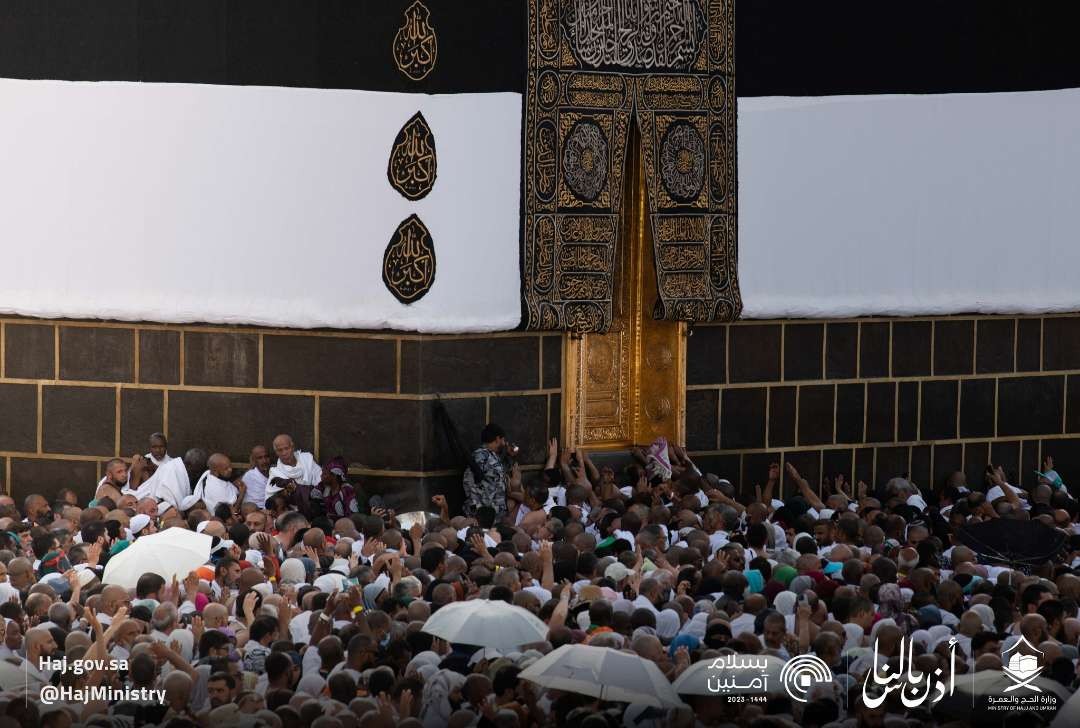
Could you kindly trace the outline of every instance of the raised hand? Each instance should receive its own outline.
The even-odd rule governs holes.
[[[778,463],[771,463],[768,467],[768,481],[778,481],[780,477],[780,467]]]
[[[485,545],[484,537],[483,535],[474,533],[469,538],[470,546],[472,550],[480,559],[485,561],[490,559],[490,555]]]
[[[431,498],[432,504],[441,509],[446,507],[447,503],[446,499],[444,495],[436,495]]]
[[[86,559],[88,564],[92,567],[96,567],[98,564],[104,544],[104,537],[100,537],[86,549]]]
[[[396,719],[395,710],[389,693],[385,692],[380,692],[377,698],[378,706],[378,711],[381,717],[392,722],[397,723]]]
[[[199,578],[196,572],[191,571],[184,580],[184,591],[186,598],[194,603],[195,601],[195,596],[198,591],[199,585]]]
[[[258,599],[258,593],[254,591],[250,591],[244,598],[242,606],[244,616],[248,619],[249,623],[254,620],[254,610],[256,602]]]
[[[372,538],[365,541],[361,551],[362,555],[369,557],[376,553],[380,553],[386,549],[385,544],[380,540],[376,538]]]

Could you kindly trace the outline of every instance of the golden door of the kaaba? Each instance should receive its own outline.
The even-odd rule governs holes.
[[[568,445],[602,449],[648,443],[661,434],[676,443],[683,442],[685,414],[685,356],[687,324],[653,319],[653,308],[658,294],[653,241],[648,212],[646,178],[636,125],[629,138],[621,224],[616,250],[612,324],[608,333],[566,334],[563,430]]]

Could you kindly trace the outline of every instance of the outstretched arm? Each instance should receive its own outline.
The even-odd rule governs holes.
[[[819,510],[823,510],[826,506],[812,489],[806,479],[802,477],[792,463],[788,462],[786,467],[789,477],[795,482],[799,489],[801,494],[814,509]]]

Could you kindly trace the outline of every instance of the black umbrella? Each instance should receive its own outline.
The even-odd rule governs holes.
[[[1038,565],[1054,559],[1064,552],[1068,537],[1063,531],[1050,527],[1039,521],[1022,521],[1000,518],[964,526],[958,529],[957,536],[960,542],[974,550],[981,561],[1013,567]]]

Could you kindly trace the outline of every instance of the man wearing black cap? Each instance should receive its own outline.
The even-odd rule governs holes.
[[[506,497],[508,485],[518,490],[520,475],[515,464],[508,477],[508,470],[503,458],[504,454],[511,455],[503,429],[494,423],[488,423],[481,432],[482,446],[473,452],[469,465],[463,476],[463,488],[465,496],[463,508],[466,515],[475,516],[479,508],[489,506],[495,510],[497,521],[501,521],[508,511]]]

